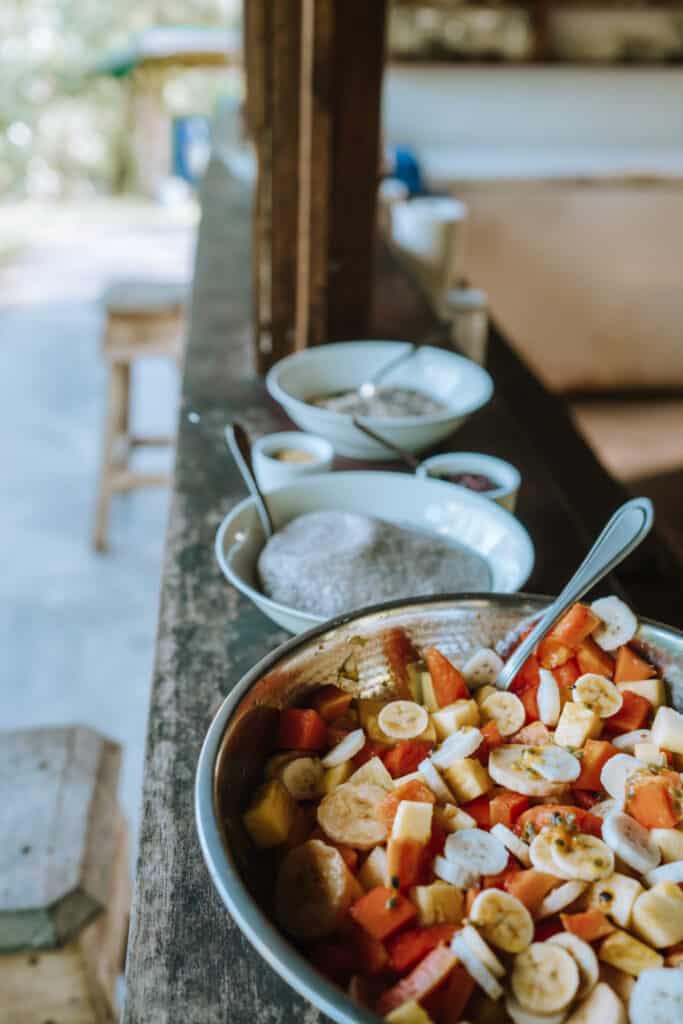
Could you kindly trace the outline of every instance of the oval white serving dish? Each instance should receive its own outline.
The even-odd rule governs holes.
[[[534,565],[534,547],[527,531],[512,515],[493,502],[464,488],[446,482],[399,473],[366,471],[350,471],[309,476],[268,493],[268,505],[277,528],[299,515],[322,509],[335,509],[369,515],[400,525],[414,526],[453,538],[485,557],[491,572],[490,586],[481,588],[503,593],[516,591],[526,582]],[[264,543],[264,534],[252,499],[248,498],[235,506],[220,524],[215,541],[216,558],[226,578],[267,616],[290,632],[298,633],[323,622],[323,618],[273,601],[261,592],[257,574],[257,560]]]
[[[394,457],[390,450],[365,435],[354,426],[350,415],[310,405],[310,400],[356,388],[408,347],[410,343],[398,341],[349,341],[313,347],[282,359],[269,372],[265,381],[270,394],[301,429],[328,439],[340,454],[359,459],[380,460]],[[456,353],[425,345],[381,381],[383,387],[400,387],[423,391],[448,406],[444,412],[427,416],[387,418],[364,416],[363,421],[395,443],[413,453],[423,451],[449,435],[473,412],[488,402],[493,392],[493,381],[489,374],[477,364]]]

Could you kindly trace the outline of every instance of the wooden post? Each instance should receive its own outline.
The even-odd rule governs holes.
[[[257,363],[261,371],[286,354],[310,344],[362,335],[367,331],[371,308],[372,270],[379,157],[379,131],[386,0],[270,0],[250,0],[245,5],[245,36],[248,120],[259,164],[254,226],[254,278]]]
[[[371,312],[377,188],[379,179],[381,90],[383,74],[386,0],[337,0],[334,48],[334,116],[330,210],[329,274],[328,283],[328,341],[366,336]]]

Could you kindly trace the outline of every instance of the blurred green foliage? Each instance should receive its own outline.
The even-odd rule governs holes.
[[[241,0],[29,0],[0,0],[0,197],[83,197],[117,190],[125,182],[127,93],[130,81],[91,76],[92,67],[109,51],[129,45],[137,33],[154,26],[173,25],[236,27],[240,16]],[[236,87],[229,71],[167,70],[162,98],[168,113],[212,112],[217,96]]]

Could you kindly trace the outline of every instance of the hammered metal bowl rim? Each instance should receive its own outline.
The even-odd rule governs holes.
[[[298,993],[340,1024],[376,1024],[379,1016],[354,1002],[337,986],[323,977],[276,927],[250,894],[236,866],[218,823],[215,798],[215,772],[227,728],[242,700],[256,682],[285,656],[307,645],[322,635],[361,619],[371,619],[388,611],[452,604],[486,607],[506,606],[526,602],[537,605],[539,611],[552,600],[551,596],[520,592],[505,594],[467,592],[419,598],[400,599],[371,606],[338,616],[290,638],[262,658],[235,685],[221,703],[207,731],[198,760],[194,796],[195,821],[201,850],[213,884],[227,910],[249,942],[274,970]],[[683,647],[683,631],[644,617],[639,617],[639,623],[678,637]]]

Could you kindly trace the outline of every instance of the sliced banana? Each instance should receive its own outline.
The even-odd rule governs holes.
[[[497,838],[488,832],[478,828],[458,830],[447,837],[445,844],[444,852],[447,859],[459,864],[464,868],[478,875],[494,875],[503,871],[507,865],[508,855],[506,848]]]
[[[570,878],[590,882],[605,878],[614,872],[614,853],[604,841],[593,836],[581,833],[575,834],[566,833],[554,838],[551,845],[552,856],[558,868]]]
[[[554,744],[548,744],[538,748],[526,748],[525,758],[544,778],[551,782],[568,783],[576,780],[581,772],[581,766],[579,760],[567,750]]]
[[[559,686],[554,676],[550,670],[541,667],[539,671],[539,684],[536,695],[538,709],[541,722],[548,726],[556,726],[561,710],[561,700]]]
[[[603,819],[602,832],[603,839],[623,862],[639,873],[644,873],[654,870],[660,862],[661,856],[659,848],[650,835],[648,830],[633,818],[622,812],[614,812]]]
[[[598,959],[592,947],[585,941],[570,932],[565,931],[550,937],[547,941],[559,946],[567,951],[575,959],[579,972],[579,987],[575,997],[583,999],[590,993],[598,982],[599,978],[599,964]]]
[[[502,823],[497,823],[490,830],[491,834],[501,841],[509,852],[521,862],[525,867],[529,867],[531,863],[528,844]]]
[[[507,953],[520,953],[530,945],[534,934],[534,924],[530,912],[518,898],[502,890],[492,888],[483,891],[476,896],[470,910],[470,919],[482,932],[487,941]]]
[[[600,909],[619,927],[625,929],[630,926],[632,913],[636,900],[644,891],[643,887],[638,880],[618,872],[614,872],[609,878],[596,882],[591,886],[588,896],[588,905]]]
[[[386,795],[386,791],[380,787],[370,783],[352,784],[346,782],[323,799],[318,807],[317,813],[318,823],[329,838],[336,842],[362,849],[370,849],[387,839],[387,828],[376,816],[376,809]]]
[[[497,979],[476,954],[472,950],[461,933],[457,933],[451,943],[451,949],[475,982],[492,1000],[498,1000],[503,994],[503,989]]]
[[[592,636],[602,649],[608,651],[616,650],[620,646],[628,643],[636,633],[638,624],[636,617],[629,607],[620,599],[614,595],[594,601],[591,606],[592,611],[602,620],[600,625],[593,631]]]
[[[535,916],[540,920],[558,913],[574,903],[586,890],[588,883],[577,880],[570,880],[552,890],[542,901]]]
[[[533,1013],[546,1014],[555,1013],[567,1007],[574,998],[579,987],[579,972],[575,961],[570,954],[559,946],[546,942],[535,942],[516,957],[510,978],[513,995],[521,1006]]]
[[[451,791],[441,777],[430,758],[425,758],[418,766],[418,771],[431,790],[438,801],[446,803],[451,802],[453,798]]]
[[[582,1001],[567,1020],[566,1024],[627,1024],[627,1017],[623,1002],[606,982],[599,982],[587,998]]]
[[[460,862],[452,861],[441,855],[435,857],[433,864],[433,870],[436,877],[460,889],[465,890],[471,887],[476,882],[476,875],[467,868],[462,866]]]
[[[287,762],[280,772],[280,778],[292,797],[298,800],[311,800],[320,795],[324,773],[323,762],[314,757],[300,757]]]
[[[533,840],[530,846],[530,858],[532,866],[538,870],[564,880],[571,880],[572,876],[561,870],[554,859],[552,847],[558,830],[551,828],[544,828]]]
[[[650,835],[660,850],[662,860],[666,863],[683,860],[683,831],[676,829],[664,829],[656,828],[650,830]]]
[[[438,768],[444,770],[448,768],[457,760],[469,757],[477,750],[484,738],[481,730],[473,726],[463,726],[450,735],[431,755],[432,763]]]
[[[586,673],[578,678],[573,687],[573,700],[583,705],[598,714],[602,719],[617,713],[623,704],[623,695],[618,689],[607,677],[594,673]]]
[[[351,732],[325,755],[322,761],[322,765],[326,768],[330,768],[335,767],[351,759],[363,748],[366,739],[364,730],[360,728]]]
[[[632,990],[629,1006],[629,1013],[632,1024],[679,1024],[683,1018],[683,971],[678,968],[649,968],[641,972]]]
[[[639,729],[620,734],[612,738],[611,743],[618,749],[632,754],[637,744],[652,742],[652,734],[650,729]]]
[[[672,882],[678,884],[683,882],[683,860],[679,860],[664,864],[648,871],[645,876],[645,880],[650,887],[654,886],[661,882]]]
[[[564,1010],[558,1012],[553,1014],[533,1014],[523,1008],[512,996],[508,996],[506,1000],[505,1007],[508,1015],[515,1024],[563,1024],[566,1018],[566,1014]]]
[[[491,751],[488,763],[488,771],[493,780],[500,785],[515,792],[532,797],[544,797],[561,796],[567,789],[566,783],[552,782],[542,776],[533,764],[533,759],[537,754],[525,754],[525,751],[539,751],[544,748],[534,748],[514,744],[501,746]]]
[[[383,733],[394,739],[405,740],[418,737],[426,730],[429,724],[429,715],[426,708],[412,701],[404,700],[396,700],[384,705],[378,716],[378,724]]]
[[[331,934],[338,928],[349,907],[358,894],[358,885],[338,850],[318,840],[310,840],[288,852],[280,867],[276,884],[275,909],[277,918],[284,930],[295,937],[307,939],[320,938]]]
[[[494,685],[503,667],[503,661],[493,649],[483,648],[474,653],[465,664],[462,671],[470,689],[476,689],[485,685]]]
[[[374,756],[359,768],[348,778],[348,785],[372,784],[379,787],[388,792],[395,788],[395,782],[382,761],[378,756]]]
[[[461,933],[467,944],[471,950],[491,972],[495,977],[502,978],[506,972],[505,968],[493,951],[475,928],[470,924],[466,923],[463,928]]]
[[[479,707],[483,722],[494,721],[502,737],[509,736],[521,729],[526,719],[526,712],[521,700],[514,694],[503,690],[489,696]]]
[[[600,780],[602,786],[608,794],[619,802],[624,804],[627,779],[635,772],[645,767],[643,762],[629,754],[622,753],[611,757],[604,765],[601,771]]]
[[[623,810],[623,803],[613,798],[608,798],[593,805],[590,809],[591,813],[603,819],[604,819],[610,814]]]

